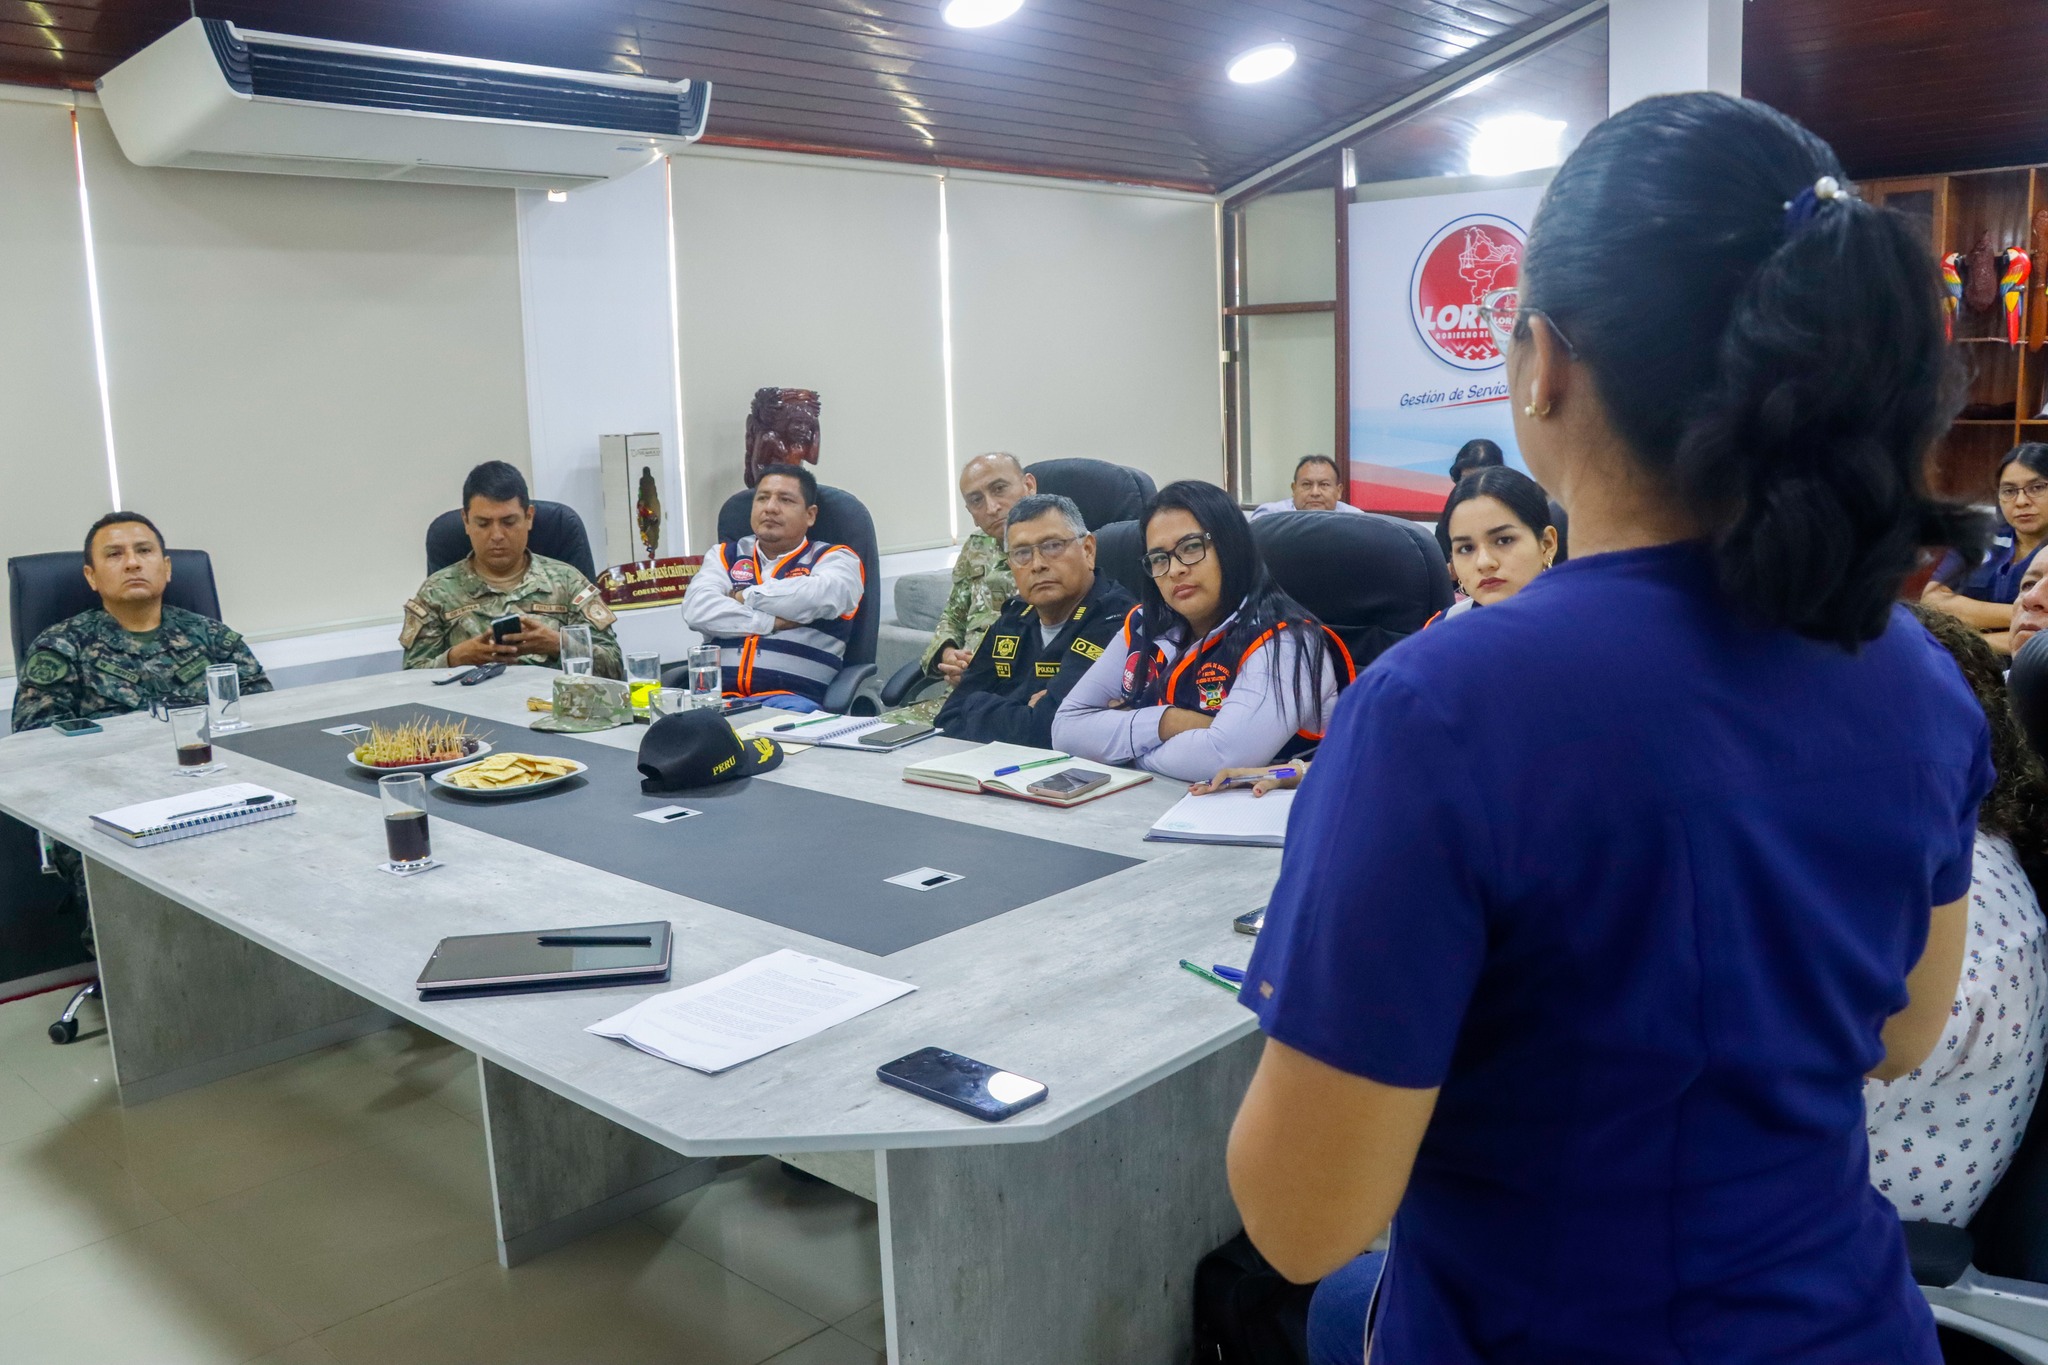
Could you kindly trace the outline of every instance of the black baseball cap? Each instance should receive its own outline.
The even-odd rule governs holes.
[[[637,767],[643,776],[642,792],[657,793],[697,788],[769,771],[781,765],[783,749],[766,736],[742,741],[718,709],[703,708],[663,716],[653,722],[639,747]]]

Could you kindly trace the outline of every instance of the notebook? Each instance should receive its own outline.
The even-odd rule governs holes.
[[[769,728],[765,733],[779,743],[786,741],[806,745],[871,752],[884,752],[929,738],[939,732],[928,727],[923,733],[902,741],[886,745],[873,745],[860,743],[861,736],[898,725],[898,721],[877,717],[845,716],[833,720],[806,724],[799,720],[797,728],[781,733]]]
[[[294,813],[296,798],[254,784],[234,783],[125,807],[91,816],[96,828],[134,847],[145,847],[232,827],[277,818]]]
[[[1152,780],[1152,774],[1063,756],[1058,751],[992,742],[966,751],[907,766],[903,773],[904,781],[972,793],[984,792],[1063,807],[1079,805]],[[1110,776],[1110,782],[1076,797],[1056,798],[1030,793],[1025,788],[1049,775],[1074,768]],[[1000,778],[994,774],[998,768],[1036,764]]]
[[[1248,788],[1228,790],[1207,795],[1185,797],[1157,821],[1145,837],[1150,841],[1282,847],[1295,790],[1280,789],[1255,797]]]

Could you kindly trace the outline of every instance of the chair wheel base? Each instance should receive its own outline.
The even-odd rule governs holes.
[[[78,1022],[74,1019],[61,1019],[49,1025],[48,1032],[52,1044],[63,1045],[74,1042],[78,1034]]]

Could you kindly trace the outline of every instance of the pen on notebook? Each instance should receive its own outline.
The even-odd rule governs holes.
[[[1213,964],[1211,970],[1213,974],[1228,982],[1241,987],[1245,979],[1245,970],[1229,966],[1225,964]]]
[[[1029,769],[1056,763],[1073,761],[1072,755],[1058,754],[1051,757],[1026,763],[1002,767],[995,770],[992,776],[1005,776]]]
[[[1180,967],[1211,983],[1235,993],[1239,991],[1239,985],[1231,982],[1187,959],[1181,959],[1179,963]]]
[[[845,719],[843,716],[829,715],[808,720],[788,722],[774,726],[773,730],[778,733],[821,723],[828,721]]]
[[[543,946],[646,946],[651,944],[651,937],[644,935],[639,936],[562,934],[537,936],[537,942]]]
[[[1298,769],[1291,767],[1283,767],[1256,774],[1235,776],[1226,779],[1219,785],[1220,789],[1243,787],[1249,787],[1262,780],[1283,780],[1298,776]]]
[[[265,794],[260,796],[252,797],[178,813],[171,818],[178,819],[185,819],[195,815],[242,807],[250,807],[269,803],[276,798],[271,794]]]

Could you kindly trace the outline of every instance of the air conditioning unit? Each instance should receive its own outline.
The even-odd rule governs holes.
[[[192,18],[109,71],[97,83],[101,104],[125,156],[138,165],[555,190],[616,178],[692,143],[703,134],[710,98],[710,83],[562,70],[238,29],[224,20]]]

